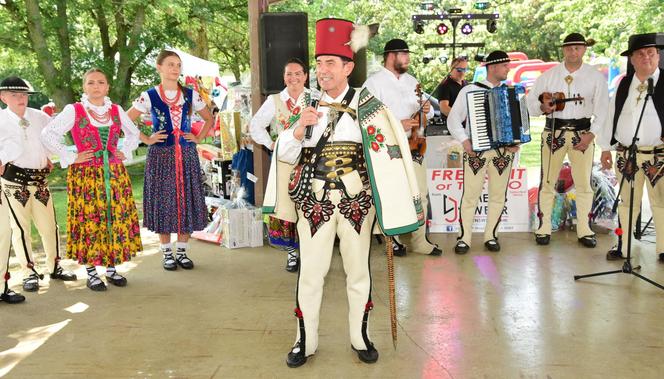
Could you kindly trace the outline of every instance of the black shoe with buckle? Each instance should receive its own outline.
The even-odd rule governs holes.
[[[23,279],[23,289],[26,291],[30,292],[34,292],[38,291],[39,287],[39,275],[35,273],[32,273],[27,277]]]
[[[176,259],[177,263],[180,267],[184,269],[189,270],[194,268],[194,264],[192,260],[185,254],[187,253],[181,253],[179,251],[176,255]]]
[[[116,286],[121,287],[125,287],[127,284],[127,279],[123,276],[117,273],[118,272],[113,272],[113,274],[111,275],[106,275],[106,280],[110,283]]]
[[[442,251],[438,246],[435,246],[432,250],[428,255],[435,256],[441,256],[443,252]]]
[[[626,257],[623,257],[620,248],[617,246],[615,246],[609,250],[606,255],[606,260],[610,261],[621,260],[626,259]]]
[[[77,280],[77,276],[73,273],[72,272],[64,271],[62,267],[58,265],[55,269],[53,273],[50,274],[50,278],[55,280],[70,281],[75,281]]]
[[[455,246],[454,250],[456,254],[463,255],[461,254],[465,254],[469,251],[470,247],[470,246],[463,241],[461,240],[459,240]]]
[[[287,271],[293,273],[297,272],[299,268],[299,259],[297,255],[296,251],[288,251],[287,258],[287,263],[285,269]]]
[[[406,245],[401,244],[394,239],[392,239],[393,249],[393,254],[394,256],[403,257],[407,255]]]
[[[177,270],[177,263],[172,253],[168,252],[170,253],[165,253],[163,256],[163,260],[162,265],[163,263],[163,268],[168,271],[173,271]]]
[[[293,368],[299,367],[306,363],[307,359],[304,349],[300,347],[300,342],[298,341],[288,354],[286,362],[288,367]]]
[[[103,281],[101,279],[96,272],[94,274],[90,274],[89,272],[88,276],[86,286],[93,291],[98,292],[102,292],[107,290],[107,288]]]
[[[584,246],[588,248],[592,248],[596,247],[596,243],[597,244],[595,235],[590,235],[579,238],[578,237],[578,241]]]
[[[545,235],[547,234],[541,235],[542,234],[537,234],[535,235],[536,239],[536,243],[539,245],[548,245],[550,241],[550,235]]]
[[[374,348],[373,343],[369,343],[366,350],[359,350],[355,348],[351,345],[352,350],[356,352],[359,358],[362,362],[370,364],[375,362],[379,359],[379,355],[376,349]]]
[[[658,259],[660,263],[664,263],[664,253],[659,253],[658,255]]]
[[[22,295],[15,292],[9,289],[1,294],[0,295],[0,301],[3,301],[9,304],[15,304],[23,302],[26,298]]]
[[[493,239],[485,242],[485,246],[489,251],[494,252],[499,252],[501,248],[500,245],[497,240]]]

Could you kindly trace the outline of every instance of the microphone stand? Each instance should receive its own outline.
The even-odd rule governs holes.
[[[627,179],[630,186],[628,226],[627,233],[623,232],[619,237],[619,248],[622,242],[622,235],[627,234],[627,257],[621,269],[617,270],[574,276],[575,281],[583,278],[621,273],[631,274],[663,290],[664,286],[634,271],[639,270],[641,266],[632,267],[631,260],[631,250],[633,222],[634,186],[636,172],[638,171],[636,155],[638,150],[636,144],[638,140],[638,135],[641,125],[646,105],[648,100],[653,94],[649,92],[645,98],[635,132],[633,136],[631,144],[628,148],[626,161],[622,171],[622,176],[618,194],[620,195],[627,175],[629,174],[628,169],[634,170],[632,179]],[[620,196],[616,196],[613,207],[613,213],[617,208],[619,201],[621,201]]]

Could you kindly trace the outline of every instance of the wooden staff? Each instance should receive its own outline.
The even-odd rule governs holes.
[[[386,235],[387,255],[388,285],[389,297],[390,318],[391,324],[391,330],[393,345],[396,351],[397,341],[397,317],[396,308],[395,285],[394,265],[393,258],[393,244],[392,237]]]

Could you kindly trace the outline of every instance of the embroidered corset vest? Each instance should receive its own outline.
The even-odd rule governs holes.
[[[71,130],[72,138],[76,147],[79,152],[90,150],[96,154],[90,161],[79,164],[91,166],[104,166],[104,160],[102,152],[106,150],[112,155],[108,158],[110,163],[122,163],[115,156],[121,131],[121,126],[118,109],[117,105],[113,104],[110,108],[112,124],[108,127],[103,127],[97,128],[91,123],[82,103],[74,103],[75,115],[75,119],[74,126]]]
[[[175,106],[181,108],[180,113],[181,121],[179,127],[174,128],[172,120],[172,113],[168,106],[161,98],[156,88],[153,87],[147,91],[150,98],[151,106],[152,129],[154,133],[162,130],[166,131],[168,138],[162,142],[153,144],[156,146],[174,146],[176,135],[179,135],[179,144],[183,146],[189,146],[193,144],[185,140],[182,134],[191,132],[191,118],[189,114],[192,104],[193,91],[188,88],[183,88],[183,93],[185,100],[184,104]]]

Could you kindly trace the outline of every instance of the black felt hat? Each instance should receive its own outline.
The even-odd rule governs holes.
[[[16,76],[12,76],[4,79],[0,84],[0,91],[20,92],[25,93],[31,94],[38,93],[33,90],[31,85],[22,79]]]
[[[657,39],[657,33],[647,33],[643,34],[634,35],[630,36],[628,43],[628,49],[622,52],[620,56],[629,56],[635,51],[642,48],[655,47],[659,49],[663,49],[664,45],[658,44]]]
[[[502,63],[508,62],[512,61],[511,60],[506,52],[498,50],[491,52],[490,54],[486,56],[484,62],[485,66]]]
[[[567,35],[563,41],[561,47],[575,45],[592,46],[595,44],[595,40],[591,38],[587,39],[580,33],[572,33]]]
[[[404,40],[400,39],[392,39],[386,43],[383,53],[394,52],[409,52],[409,49],[407,44]]]

